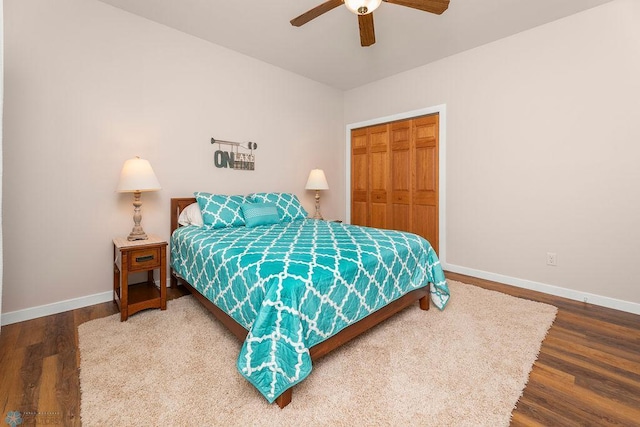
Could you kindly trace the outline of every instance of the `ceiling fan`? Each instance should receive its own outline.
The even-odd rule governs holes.
[[[373,18],[373,11],[378,8],[383,0],[328,0],[312,9],[295,18],[290,21],[293,26],[299,27],[344,3],[347,8],[358,16],[361,44],[364,47],[375,44],[375,36]],[[449,0],[384,0],[385,2],[408,7],[440,15],[448,8]]]

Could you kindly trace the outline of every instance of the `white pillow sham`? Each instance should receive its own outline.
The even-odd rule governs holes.
[[[201,211],[198,203],[192,203],[185,208],[180,214],[178,219],[178,223],[183,226],[193,225],[199,227],[203,226],[203,220]]]

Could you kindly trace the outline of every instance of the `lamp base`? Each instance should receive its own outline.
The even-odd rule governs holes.
[[[313,217],[313,219],[322,220],[324,219],[321,214],[320,211],[320,199],[319,190],[316,190],[315,201],[315,213]]]
[[[141,227],[140,226],[140,230],[136,230],[135,227],[134,228],[131,232],[127,238],[128,241],[144,240],[148,240],[148,235],[143,231]]]
[[[134,191],[134,203],[133,201],[134,208],[134,213],[133,218],[134,222],[134,226],[131,232],[127,238],[128,241],[143,240],[149,239],[147,235],[142,228],[140,224],[142,219],[142,216],[140,210],[142,204],[140,199],[141,193],[140,191]]]

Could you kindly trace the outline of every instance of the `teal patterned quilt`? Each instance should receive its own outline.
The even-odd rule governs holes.
[[[445,307],[450,296],[442,268],[432,247],[425,239],[410,233],[347,225],[331,222],[307,219],[252,228],[234,227],[217,229],[191,226],[181,227],[174,232],[171,241],[171,267],[202,294],[249,331],[237,361],[238,369],[271,403],[282,393],[308,376],[312,368],[309,349],[373,312],[415,289],[430,285],[431,300],[440,310]]]

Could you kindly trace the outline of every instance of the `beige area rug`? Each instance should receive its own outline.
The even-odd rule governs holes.
[[[449,280],[452,296],[448,307],[442,312],[433,307],[428,312],[420,311],[416,304],[393,317],[366,334],[316,362],[310,376],[294,388],[292,403],[282,410],[268,403],[237,371],[235,365],[241,344],[190,295],[169,302],[167,311],[152,310],[136,314],[122,324],[117,315],[88,322],[79,326],[81,401],[81,417],[84,426],[232,426],[287,426],[354,425],[389,426],[408,425],[441,426],[508,426],[513,409],[525,385],[541,344],[558,311],[553,306],[521,299]]]

